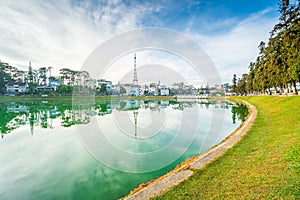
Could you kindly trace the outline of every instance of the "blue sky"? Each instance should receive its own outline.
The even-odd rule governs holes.
[[[230,82],[234,72],[240,75],[247,70],[248,63],[256,58],[258,45],[261,40],[266,41],[273,26],[278,20],[278,2],[274,0],[257,1],[235,0],[200,0],[196,1],[182,0],[142,1],[122,0],[103,1],[105,0],[77,1],[66,0],[58,1],[45,1],[31,0],[25,1],[11,0],[1,0],[0,5],[1,12],[0,17],[0,60],[8,62],[13,65],[26,69],[30,60],[35,68],[46,66],[54,66],[57,74],[59,67],[66,67],[73,68],[78,70],[84,61],[92,51],[104,41],[123,32],[145,27],[158,27],[172,29],[184,34],[199,44],[211,58],[219,72],[224,82]],[[128,66],[132,60],[124,61]],[[156,62],[159,58],[155,56]]]

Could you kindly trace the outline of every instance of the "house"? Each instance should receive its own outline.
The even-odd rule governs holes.
[[[29,112],[29,108],[28,107],[24,105],[12,104],[13,105],[8,105],[6,109],[7,109],[6,113],[27,113]]]
[[[88,87],[93,88],[91,89],[96,89],[97,85],[97,80],[95,79],[90,78],[92,79],[87,80],[87,83]]]
[[[112,86],[112,81],[111,81],[104,79],[99,79],[98,81],[97,79],[98,86],[102,87],[100,86],[103,84]]]
[[[171,103],[167,100],[161,100],[160,103],[160,107],[163,108],[167,108],[170,104]]]
[[[61,81],[59,80],[49,80],[49,86],[52,87],[57,87],[61,85]]]
[[[100,88],[101,88],[102,85],[105,85],[106,87],[106,92],[111,95],[111,94],[115,94],[116,92],[116,88],[112,85],[112,81],[111,81],[104,79],[101,79],[97,80],[97,87]]]
[[[149,94],[149,85],[145,84],[141,86],[142,95],[146,95]]]
[[[160,88],[160,95],[163,96],[169,96],[170,95],[170,91],[169,88],[165,87],[167,86],[161,85]]]
[[[159,93],[158,88],[159,84],[155,83],[150,83],[149,92],[149,94],[153,96],[157,96]]]
[[[210,94],[210,90],[208,86],[204,87],[202,85],[200,89],[199,87],[199,93],[202,95],[209,95]]]
[[[118,94],[124,96],[140,96],[142,94],[142,90],[141,89],[138,85],[134,85],[129,83],[122,84],[118,83],[117,85],[113,85],[112,88],[112,92],[113,90],[112,94]]]
[[[61,81],[59,80],[50,80],[49,83],[49,87],[53,88],[54,92],[55,91],[57,90],[57,86],[58,88],[61,84]]]
[[[28,92],[28,84],[23,82],[10,82],[5,85],[6,87],[6,92],[9,93],[23,93]]]
[[[56,87],[46,86],[37,86],[36,89],[38,91],[56,91]]]

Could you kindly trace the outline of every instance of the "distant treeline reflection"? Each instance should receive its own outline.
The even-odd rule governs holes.
[[[96,116],[104,116],[112,113],[113,110],[126,111],[132,111],[140,109],[147,109],[151,111],[159,111],[168,107],[170,107],[175,110],[183,110],[191,107],[196,104],[202,109],[209,109],[209,107],[227,109],[231,109],[233,123],[236,123],[236,119],[244,121],[248,114],[248,108],[243,104],[234,103],[226,101],[209,101],[207,100],[195,102],[183,102],[163,100],[159,101],[155,100],[144,101],[140,100],[122,100],[120,101],[109,101],[87,102],[79,102],[75,104],[71,102],[47,102],[47,101],[19,103],[12,102],[0,104],[0,132],[3,139],[4,135],[5,134],[9,133],[16,129],[25,125],[29,125],[31,134],[34,132],[34,127],[47,128],[52,129],[54,120],[59,121],[60,126],[65,127],[70,127],[77,124],[86,124],[90,122],[91,117]]]
[[[236,123],[236,119],[240,120],[241,121],[245,121],[245,120],[247,117],[249,113],[248,109],[246,105],[241,103],[235,103],[237,104],[233,106],[231,111],[232,113],[232,120],[234,125]]]

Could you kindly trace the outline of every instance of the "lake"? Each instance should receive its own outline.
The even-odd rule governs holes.
[[[141,183],[145,183],[165,174],[186,159],[205,151],[223,140],[238,127],[249,113],[245,105],[224,101],[214,101],[204,100],[195,102],[185,101],[178,101],[132,100],[124,99],[111,101],[38,101],[17,103],[13,102],[0,103],[0,199],[118,199],[127,194]]]

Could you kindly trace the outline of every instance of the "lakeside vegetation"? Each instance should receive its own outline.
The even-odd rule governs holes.
[[[237,79],[236,75],[233,76],[233,87],[232,85],[233,92],[243,95],[250,94],[255,94],[290,93],[297,94],[296,84],[300,82],[300,0],[295,1],[281,0],[279,4],[279,8],[280,16],[279,21],[270,32],[270,38],[266,44],[263,40],[259,45],[259,54],[256,60],[249,65],[249,73],[242,74],[242,77]]]
[[[232,98],[232,100],[241,99],[245,100],[256,106],[258,112],[257,117],[250,131],[244,137],[241,141],[219,158],[201,170],[194,170],[195,174],[187,180],[180,184],[174,187],[169,191],[161,196],[152,199],[256,199],[300,199],[300,193],[300,105],[300,97],[296,96],[288,97],[278,97],[262,96],[260,97],[248,97]]]

